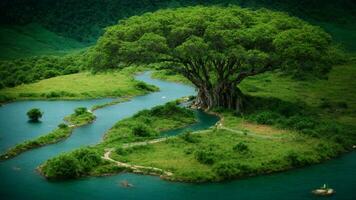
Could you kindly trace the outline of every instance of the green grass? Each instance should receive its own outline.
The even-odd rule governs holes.
[[[32,140],[26,141],[15,146],[7,150],[4,154],[0,155],[0,160],[4,160],[12,158],[26,151],[46,145],[56,143],[68,137],[69,137],[72,132],[73,128],[69,127],[65,126],[67,127],[60,127],[45,135],[44,135]]]
[[[49,31],[37,24],[30,24],[22,26],[0,26],[0,59],[9,59],[25,57],[43,55],[61,55],[76,51],[85,47],[84,45],[72,39],[66,38]]]
[[[96,117],[92,112],[86,111],[85,112],[78,114],[79,113],[74,113],[70,115],[65,117],[64,120],[70,124],[71,125],[76,126],[76,127],[85,125],[92,122],[96,119]]]
[[[127,70],[112,72],[97,74],[94,75],[88,72],[79,73],[75,74],[60,76],[40,81],[32,84],[22,85],[12,88],[7,88],[0,90],[0,95],[5,100],[10,99],[14,100],[31,99],[79,99],[92,98],[115,97],[135,96],[158,90],[158,88],[143,83],[135,80],[133,76],[134,72]],[[145,88],[141,86],[145,84]]]
[[[351,125],[356,123],[356,82],[354,79],[356,72],[356,62],[343,65],[335,66],[329,74],[328,80],[319,80],[297,81],[285,76],[279,76],[275,74],[269,73],[250,78],[241,83],[242,92],[255,96],[264,97],[274,97],[286,101],[295,103],[296,102],[305,102],[307,105],[317,109],[321,116]],[[345,103],[348,108],[341,109],[336,106],[334,106],[339,103]],[[327,109],[320,108],[326,103],[331,103],[331,108]]]
[[[207,133],[199,133],[190,135],[196,139],[190,141],[180,137],[172,138],[164,142],[150,145],[143,148],[137,148],[124,154],[120,154],[114,153],[113,158],[121,161],[139,165],[156,167],[173,172],[174,176],[169,179],[176,181],[198,182],[211,181],[218,181],[227,179],[281,171],[292,168],[317,163],[337,155],[343,151],[343,147],[334,142],[310,137],[290,131],[275,129],[275,128],[251,124],[246,127],[246,122],[242,124],[241,118],[225,115],[225,120],[229,122],[223,125],[238,130],[243,130],[236,127],[236,125],[243,126],[246,134],[240,134],[226,130],[218,129],[213,129]],[[242,143],[248,147],[248,150],[240,152],[234,149],[235,145]],[[269,136],[276,136],[271,138],[258,137],[258,135],[266,136],[264,129],[269,131]]]
[[[99,145],[106,148],[113,147],[121,147],[121,145],[125,143],[143,141],[159,137],[159,132],[172,129],[183,127],[193,123],[196,121],[193,112],[184,108],[177,107],[175,102],[172,102],[165,105],[155,107],[150,110],[145,110],[141,111],[132,117],[124,119],[118,122],[105,134],[103,143]],[[147,130],[146,136],[138,136],[134,130],[143,125]]]

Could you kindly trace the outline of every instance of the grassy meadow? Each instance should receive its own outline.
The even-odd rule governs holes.
[[[85,47],[85,45],[72,39],[63,37],[56,34],[46,29],[38,24],[29,24],[22,26],[0,26],[0,59],[10,59],[27,57],[31,56],[46,55],[61,55],[65,54],[81,49]]]
[[[145,94],[145,93],[158,90],[157,88],[135,80],[132,73],[134,72],[123,71],[106,73],[94,74],[87,72],[78,73],[69,75],[60,76],[40,81],[35,83],[17,86],[13,88],[7,88],[0,90],[0,95],[4,100],[37,99],[76,99],[93,98],[114,97],[133,96]]]

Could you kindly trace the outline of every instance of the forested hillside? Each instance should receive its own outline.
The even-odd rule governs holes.
[[[21,25],[36,22],[40,24],[51,31],[58,33],[63,36],[70,37],[82,42],[94,42],[102,33],[104,28],[112,24],[116,24],[118,20],[149,11],[153,11],[161,8],[186,6],[193,5],[208,5],[217,4],[222,5],[237,4],[244,7],[258,8],[263,7],[287,12],[307,20],[318,25],[322,26],[340,41],[342,41],[352,49],[356,49],[351,43],[355,38],[349,35],[350,32],[356,32],[355,24],[356,18],[356,3],[352,0],[341,0],[337,1],[329,0],[209,0],[205,1],[201,0],[133,0],[129,1],[125,0],[2,0],[0,3],[0,12],[2,13],[0,20],[0,24]],[[345,28],[346,24],[348,28]]]
[[[32,56],[47,55],[61,55],[65,54],[74,50],[83,48],[85,46],[83,44],[73,39],[60,36],[55,33],[48,30],[44,28],[40,25],[31,23],[32,24],[20,25],[6,25],[0,26],[0,59],[10,59],[26,57]]]

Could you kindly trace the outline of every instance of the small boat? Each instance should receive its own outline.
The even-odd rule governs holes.
[[[314,190],[311,192],[315,195],[322,196],[330,196],[334,194],[335,192],[335,190],[331,188],[327,187],[327,186],[325,183],[322,187]]]
[[[126,180],[122,181],[120,183],[121,186],[126,188],[133,187],[133,184],[131,184]]]

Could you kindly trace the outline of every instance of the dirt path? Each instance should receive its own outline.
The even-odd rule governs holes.
[[[111,152],[115,149],[108,149],[104,154],[103,159],[116,163],[118,167],[123,167],[131,169],[134,173],[142,173],[149,172],[150,174],[157,175],[166,176],[168,177],[173,175],[173,173],[171,172],[160,169],[159,168],[142,166],[138,165],[134,165],[126,163],[125,163],[112,159],[110,156]]]

